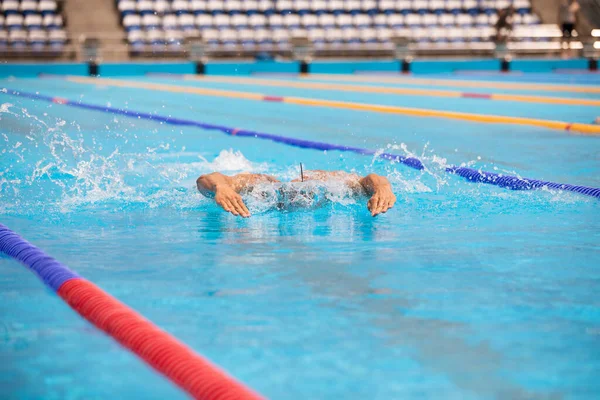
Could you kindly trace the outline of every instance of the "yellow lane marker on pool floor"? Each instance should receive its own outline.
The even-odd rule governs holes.
[[[593,106],[600,107],[600,100],[593,100],[569,98],[561,98],[537,96],[499,94],[471,93],[467,93],[458,91],[402,88],[375,86],[367,86],[344,84],[298,81],[221,76],[207,76],[185,75],[184,80],[226,83],[233,83],[250,85],[254,84],[264,86],[324,90],[330,90],[350,92],[391,94],[424,96],[479,99],[550,104],[572,105]]]
[[[375,83],[391,83],[413,85],[426,85],[456,87],[490,88],[501,89],[533,90],[538,91],[570,92],[577,93],[595,93],[600,94],[600,87],[593,86],[525,83],[509,82],[497,82],[476,80],[433,79],[427,78],[423,78],[396,76],[368,76],[329,74],[301,74],[300,77],[307,80],[330,81],[345,81]]]
[[[135,88],[169,92],[242,99],[261,101],[283,102],[290,104],[364,111],[413,116],[446,118],[473,122],[511,124],[535,126],[587,134],[600,135],[600,125],[595,125],[538,119],[504,116],[477,114],[449,111],[403,107],[351,102],[306,98],[269,96],[264,94],[189,87],[145,82],[103,78],[69,77],[69,81],[76,83],[128,88]]]

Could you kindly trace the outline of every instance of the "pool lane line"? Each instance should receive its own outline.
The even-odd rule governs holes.
[[[356,147],[299,139],[278,135],[206,123],[199,121],[177,118],[155,114],[86,103],[75,101],[60,97],[55,97],[7,89],[4,94],[49,102],[62,105],[136,118],[166,123],[171,125],[195,127],[206,130],[216,130],[231,136],[255,138],[285,144],[290,146],[324,151],[335,150],[345,152],[350,152],[362,155],[374,156],[394,162],[398,162],[418,170],[425,169],[420,159],[388,153],[380,153],[376,151]],[[269,101],[282,101],[277,97],[270,97]]]
[[[411,157],[407,157],[386,153],[377,153],[371,150],[292,138],[266,133],[257,132],[204,123],[197,121],[168,117],[152,114],[84,103],[79,101],[73,102],[64,98],[7,90],[4,94],[51,102],[57,104],[113,114],[165,123],[180,126],[190,126],[210,130],[217,130],[229,135],[262,139],[297,147],[321,150],[329,150],[348,151],[363,155],[371,155],[395,162],[399,162],[418,170],[424,169],[422,162],[418,159]],[[445,168],[446,172],[460,176],[472,182],[489,184],[512,190],[534,190],[544,188],[548,188],[572,192],[600,199],[600,188],[559,183],[488,172],[465,167],[450,166]]]
[[[560,121],[480,114],[438,110],[372,104],[296,97],[271,96],[258,93],[243,92],[166,84],[103,78],[69,77],[68,81],[76,83],[127,88],[131,88],[210,96],[244,99],[258,101],[271,101],[308,106],[353,110],[422,117],[442,118],[482,123],[512,124],[541,127],[552,129],[591,135],[600,135],[600,125],[595,125],[579,123],[571,123]]]
[[[194,398],[204,400],[225,400],[242,399],[255,400],[263,398],[233,378],[169,334],[89,281],[81,277],[70,269],[5,226],[0,223],[0,252],[23,264],[36,274],[40,280],[60,296],[71,308],[96,327],[134,353],[154,369],[162,374]]]
[[[314,82],[300,81],[289,81],[278,79],[250,78],[222,76],[212,76],[182,75],[183,79],[189,81],[199,81],[223,83],[233,83],[247,85],[255,85],[277,87],[284,87],[305,89],[326,90],[349,92],[406,95],[454,98],[465,98],[497,101],[522,102],[544,104],[569,105],[576,105],[600,107],[600,100],[595,100],[538,96],[464,92],[458,91],[388,87]]]
[[[482,80],[464,80],[423,78],[398,76],[366,75],[332,74],[301,74],[298,76],[304,80],[329,81],[336,81],[378,83],[391,83],[413,85],[427,85],[453,87],[457,87],[461,88],[465,87],[524,90],[561,92],[584,93],[593,93],[600,94],[600,87],[577,85],[547,84],[510,82],[498,82]]]

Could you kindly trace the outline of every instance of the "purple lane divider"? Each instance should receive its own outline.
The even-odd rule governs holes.
[[[49,256],[39,249],[12,231],[4,225],[0,224],[0,253],[4,253],[22,263],[36,273],[44,283],[56,292],[64,282],[71,279],[80,278],[80,276],[55,259]]]
[[[328,150],[344,151],[364,155],[376,155],[375,151],[361,148],[300,139],[265,133],[234,128],[191,120],[170,117],[136,111],[71,101],[60,97],[55,97],[17,91],[8,89],[4,93],[9,95],[50,102],[90,110],[161,122],[172,125],[196,127],[208,130],[217,130],[232,136],[251,137],[280,143],[296,147],[314,149],[323,151]],[[600,199],[600,188],[557,183],[533,179],[529,179],[477,170],[465,167],[449,166],[446,171],[460,176],[472,182],[484,183],[514,190],[533,190],[546,187],[548,188],[573,192]],[[423,170],[424,166],[418,158],[408,157],[387,153],[380,153],[379,157],[391,161],[401,163],[417,170]]]

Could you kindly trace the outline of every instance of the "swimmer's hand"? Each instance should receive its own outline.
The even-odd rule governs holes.
[[[250,213],[239,194],[241,191],[250,189],[256,184],[264,182],[279,182],[275,178],[267,175],[259,174],[244,173],[232,176],[225,175],[218,172],[213,173],[200,176],[197,180],[197,187],[200,192],[207,197],[214,198],[217,204],[227,211],[237,216],[250,217]]]
[[[215,202],[220,206],[226,211],[234,215],[239,216],[246,217],[244,218],[250,217],[250,213],[248,209],[244,203],[241,196],[229,185],[217,185],[215,189]]]
[[[391,186],[387,178],[374,174],[370,174],[359,181],[367,192],[371,196],[367,204],[367,207],[373,217],[386,212],[393,207],[396,201],[396,197],[393,193]]]

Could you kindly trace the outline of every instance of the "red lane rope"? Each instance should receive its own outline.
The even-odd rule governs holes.
[[[164,375],[195,398],[205,400],[257,400],[263,398],[234,379],[209,361],[200,356],[185,345],[92,283],[82,278],[69,279],[61,285],[57,292],[61,298],[83,317],[137,355],[153,368]]]

